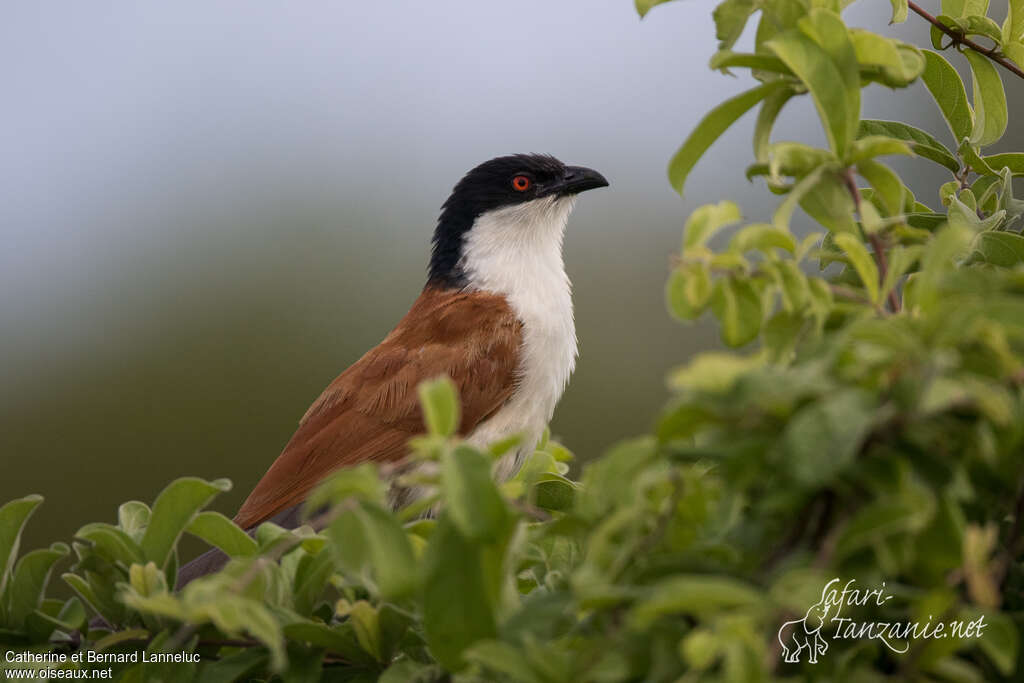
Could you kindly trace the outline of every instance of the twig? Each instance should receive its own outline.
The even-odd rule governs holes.
[[[832,283],[828,283],[829,288],[833,295],[838,296],[853,301],[864,304],[871,304],[870,300],[862,293],[849,287]]]
[[[884,246],[878,234],[869,232],[868,237],[874,250],[874,255],[878,266],[880,285],[885,282],[888,269]],[[855,180],[852,167],[848,167],[843,175],[844,182],[854,202],[858,214],[863,221],[861,210],[862,197]],[[889,302],[893,312],[898,312],[900,308],[899,301],[895,289],[889,292]]]
[[[887,278],[888,267],[885,247],[880,237],[877,233],[870,233],[868,236],[874,250],[880,273],[880,279],[883,284]],[[899,312],[900,308],[900,302],[895,287],[888,292],[888,301],[893,312]]]
[[[952,39],[956,43],[969,48],[985,56],[1024,80],[1024,72],[1018,67],[1001,55],[997,48],[987,48],[970,39],[961,32],[945,25],[934,16],[926,11],[911,0],[908,4],[909,9],[919,15]]]

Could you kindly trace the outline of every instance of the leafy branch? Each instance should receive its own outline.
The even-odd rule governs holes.
[[[927,21],[940,31],[950,37],[955,44],[962,45],[976,52],[985,56],[1020,78],[1024,79],[1024,71],[1004,56],[997,47],[988,48],[971,39],[962,31],[949,27],[936,17],[925,10],[912,0],[908,0],[909,9]]]

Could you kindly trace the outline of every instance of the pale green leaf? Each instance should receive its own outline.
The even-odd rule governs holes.
[[[769,148],[772,129],[779,114],[784,106],[795,93],[791,88],[775,92],[765,99],[759,111],[755,127],[753,141],[753,148],[756,160],[765,164],[768,160]]]
[[[892,9],[891,24],[905,22],[908,16],[908,0],[891,0]]]
[[[704,262],[689,262],[680,265],[672,272],[666,285],[666,298],[671,314],[682,320],[693,320],[703,312],[709,303],[712,289],[709,267]]]
[[[713,109],[703,118],[674,156],[669,166],[669,178],[673,187],[682,195],[687,176],[707,149],[739,118],[756,104],[774,93],[792,87],[782,80],[766,83],[738,95],[722,103]]]
[[[232,484],[224,478],[210,482],[191,477],[185,477],[176,480],[167,486],[158,496],[153,505],[151,519],[140,544],[145,558],[154,562],[161,568],[166,566],[172,551],[179,537],[196,513],[212,500],[219,493],[229,491]]]
[[[792,75],[792,72],[780,58],[766,54],[738,53],[727,50],[715,52],[709,63],[709,68],[716,70],[725,70],[735,67],[749,68],[758,70],[787,75]]]
[[[841,172],[830,166],[820,177],[810,190],[801,196],[799,203],[803,210],[833,233],[857,231],[853,215],[855,208],[853,198]]]
[[[721,229],[741,220],[742,216],[739,207],[731,201],[722,201],[717,204],[709,204],[703,205],[694,210],[688,218],[684,227],[683,252],[705,245],[710,238]]]
[[[853,138],[859,117],[860,103],[860,87],[856,55],[845,27],[837,16],[826,10],[812,10],[805,21],[801,20],[801,30],[790,30],[776,36],[766,44],[804,83],[812,95],[832,150],[839,156],[845,155],[849,143]]]
[[[670,0],[635,0],[635,8],[642,18],[655,6],[672,1]]]
[[[878,305],[879,301],[879,273],[878,268],[873,258],[859,239],[850,233],[841,233],[834,236],[835,244],[841,248],[849,258],[851,263],[858,274],[867,292],[869,300]]]
[[[956,174],[960,169],[960,163],[953,153],[931,135],[908,124],[896,121],[871,120],[867,119],[861,121],[858,131],[858,139],[876,136],[886,136],[907,142],[914,153],[944,166]],[[1022,169],[1024,169],[1024,159],[1022,159]]]
[[[850,34],[860,66],[860,75],[863,80],[879,82],[890,87],[905,87],[918,78],[925,68],[924,58],[920,50],[913,46],[898,40],[889,39],[872,32],[858,29],[851,29]]]
[[[462,534],[472,540],[484,540],[498,537],[508,525],[510,517],[507,507],[492,478],[490,458],[466,445],[460,445],[441,457],[441,479],[449,514]]]
[[[423,575],[423,591],[422,598],[423,624],[427,643],[434,657],[449,671],[458,671],[466,664],[461,653],[477,642],[494,638],[497,632],[493,589],[486,572],[484,551],[481,547],[466,540],[448,515],[442,514],[431,537],[421,563]]]
[[[628,622],[637,629],[647,629],[659,617],[670,615],[685,614],[700,616],[734,612],[740,610],[755,611],[767,608],[765,593],[757,587],[731,577],[693,574],[678,574],[655,583],[650,589],[649,594],[629,611]]]
[[[874,403],[870,396],[858,389],[846,389],[827,396],[800,409],[789,421],[783,437],[781,458],[784,465],[798,482],[808,486],[826,485],[836,476],[851,465],[874,420]]]
[[[926,66],[922,77],[928,89],[941,110],[942,114],[954,137],[958,142],[971,136],[974,125],[974,115],[968,103],[964,84],[957,72],[943,56],[931,51],[924,51]]]
[[[790,232],[780,229],[773,224],[757,223],[745,227],[735,234],[729,243],[728,250],[742,253],[751,250],[757,250],[767,253],[773,248],[779,248],[792,253],[796,250],[795,240]]]
[[[973,252],[969,259],[973,262],[979,261],[1003,267],[1012,268],[1024,262],[1024,236],[1015,233],[996,231],[985,231],[977,235],[973,247]]]
[[[883,135],[868,135],[855,140],[851,148],[851,152],[848,160],[853,163],[881,156],[898,155],[914,155],[911,147],[905,142],[896,138]]]
[[[905,189],[898,175],[890,168],[884,164],[873,160],[863,160],[857,164],[858,173],[867,180],[880,199],[888,216],[899,216],[903,211]]]
[[[756,338],[762,322],[763,312],[761,297],[748,280],[731,277],[727,277],[719,280],[714,290],[711,303],[712,309],[721,326],[721,335],[724,342],[731,347],[743,346]]]
[[[423,412],[425,424],[431,434],[446,436],[452,436],[457,430],[460,419],[460,407],[456,387],[450,378],[446,376],[422,382],[418,387],[419,396]]]
[[[498,672],[516,683],[544,683],[544,679],[540,678],[531,668],[522,651],[504,642],[495,640],[485,640],[474,645],[465,651],[464,658],[470,662],[476,662],[487,670]]]
[[[199,512],[185,530],[221,550],[230,557],[242,557],[255,555],[259,550],[256,541],[221,513],[212,511]]]
[[[43,498],[38,495],[30,495],[22,498],[13,500],[0,507],[0,596],[2,596],[18,555],[21,535],[24,525],[37,506],[43,502]]]
[[[970,64],[973,76],[973,100],[975,115],[975,124],[969,140],[973,145],[986,146],[999,140],[1005,131],[1008,123],[1008,113],[1005,93],[1001,79],[994,64],[987,58],[971,49],[964,52]]]
[[[982,157],[988,167],[997,171],[1007,167],[1014,176],[1024,175],[1024,153],[1004,153]]]
[[[71,549],[64,543],[55,543],[48,549],[34,550],[24,555],[15,566],[7,593],[8,603],[0,613],[6,612],[6,617],[9,625],[16,629],[21,626],[29,615],[41,605],[52,568],[56,562],[67,556]]]

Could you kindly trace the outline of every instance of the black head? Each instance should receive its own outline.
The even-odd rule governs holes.
[[[547,197],[558,197],[574,195],[587,190],[608,186],[608,182],[600,173],[584,167],[567,166],[553,156],[520,154],[495,158],[481,164],[467,173],[456,185],[443,207],[433,239],[433,247],[427,284],[456,287],[464,285],[463,276],[458,267],[464,236],[472,227],[477,217],[490,211]]]

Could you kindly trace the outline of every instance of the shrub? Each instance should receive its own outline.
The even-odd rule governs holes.
[[[442,379],[421,387],[428,434],[413,442],[411,460],[434,462],[436,468],[397,475],[429,494],[397,512],[386,506],[385,471],[369,464],[335,474],[312,497],[318,531],[263,525],[251,539],[222,515],[203,510],[227,481],[175,480],[150,507],[135,501],[120,506],[117,524],[87,524],[73,542],[18,555],[19,531],[41,499],[32,495],[0,507],[0,637],[12,652],[197,653],[199,662],[44,665],[101,669],[111,666],[118,680],[161,680],[514,681],[520,683],[806,679],[839,680],[1022,680],[1017,641],[1022,619],[1021,515],[1024,510],[1024,237],[1018,232],[1024,201],[1014,197],[1013,177],[1024,174],[1024,153],[985,154],[1009,122],[1000,69],[1018,76],[1024,59],[1024,1],[1013,0],[1002,27],[986,16],[987,2],[945,0],[938,18],[903,0],[893,0],[893,21],[904,21],[910,9],[933,23],[933,47],[961,53],[974,79],[970,101],[957,71],[938,53],[847,26],[830,0],[726,0],[714,10],[720,49],[711,59],[712,69],[748,69],[758,85],[712,110],[671,161],[669,177],[678,190],[713,140],[745,112],[759,105],[749,176],[783,197],[771,220],[736,228],[727,242],[712,237],[743,219],[731,201],[700,207],[690,216],[666,291],[670,311],[684,321],[712,312],[726,344],[741,351],[704,353],[668,376],[674,393],[653,434],[625,441],[585,466],[579,483],[567,479],[569,451],[546,438],[514,479],[496,485],[490,465],[512,442],[479,451],[453,436],[459,407],[450,383]],[[861,119],[861,89],[875,83],[898,89],[922,79],[948,122],[953,146],[905,122]],[[790,98],[813,98],[829,148],[770,140],[773,123]],[[231,555],[229,566],[174,593],[178,540],[188,532]],[[951,177],[925,205],[879,157],[905,154],[947,168]],[[74,567],[62,577],[76,595],[64,601],[46,597],[49,573],[73,549]],[[753,54],[732,52],[736,39],[753,16],[759,15]],[[789,221],[799,206],[821,229],[797,240]],[[661,2],[636,0],[642,14]],[[88,626],[99,615],[113,630]]]

